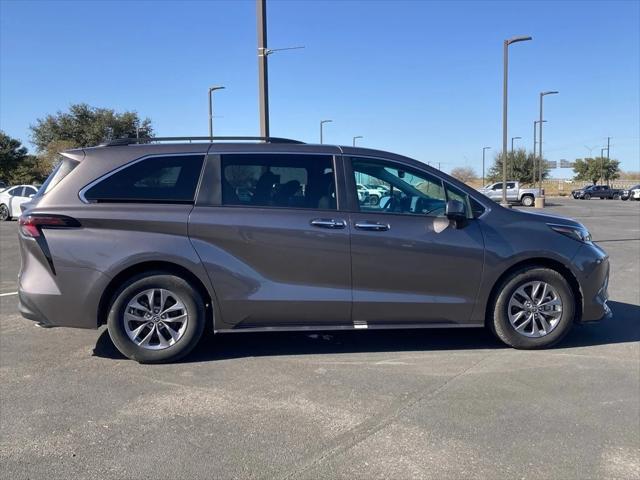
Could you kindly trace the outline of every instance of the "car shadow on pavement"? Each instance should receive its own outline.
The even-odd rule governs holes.
[[[434,329],[319,332],[315,333],[299,332],[279,332],[214,335],[207,334],[192,353],[179,362],[183,363],[222,360],[226,359],[263,356],[382,352],[457,350],[507,348],[486,329],[478,328],[463,329]],[[618,302],[608,302],[614,314],[612,319],[596,324],[576,326],[556,348],[570,348],[640,341],[640,306]],[[115,348],[105,328],[94,347],[94,356],[116,359],[126,358]]]

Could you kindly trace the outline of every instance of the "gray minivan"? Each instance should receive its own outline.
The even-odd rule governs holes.
[[[574,323],[596,321],[610,315],[607,290],[609,270],[608,254],[592,242],[587,229],[575,220],[505,209],[461,182],[418,161],[387,152],[355,147],[305,144],[287,139],[215,138],[175,139],[118,140],[96,147],[65,151],[59,164],[19,219],[22,266],[18,282],[21,315],[45,326],[96,328],[106,323],[115,346],[126,356],[141,362],[173,361],[191,351],[207,328],[217,333],[287,330],[318,331],[322,330],[489,327],[505,343],[517,348],[546,348],[562,339]],[[359,198],[356,184],[379,185],[386,194],[376,203]]]

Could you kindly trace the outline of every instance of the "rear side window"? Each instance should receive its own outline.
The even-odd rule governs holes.
[[[144,202],[167,203],[193,203],[196,189],[204,159],[204,155],[177,155],[173,156],[150,157],[140,160],[113,173],[94,185],[89,187],[83,195],[86,200],[96,202]]]
[[[321,155],[287,154],[231,154],[222,156],[222,205],[237,205],[263,207],[300,208],[332,210],[336,208],[335,184],[332,157]]]
[[[79,162],[73,160],[65,157],[62,157],[58,164],[54,168],[52,172],[42,185],[38,191],[37,196],[43,195],[51,191],[56,186],[77,166]]]

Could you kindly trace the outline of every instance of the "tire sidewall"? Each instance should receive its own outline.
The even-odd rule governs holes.
[[[533,198],[532,197],[527,195],[528,196],[523,197],[522,203],[524,207],[529,207],[533,206],[535,202]]]
[[[10,211],[7,205],[3,204],[0,204],[0,212],[7,212],[5,213],[0,213],[0,221],[7,221],[11,219]]]
[[[575,307],[575,297],[569,284],[561,274],[548,268],[529,268],[515,273],[505,280],[499,290],[494,304],[492,324],[494,333],[505,343],[515,348],[530,349],[549,347],[561,340],[569,331],[574,323]],[[507,312],[508,304],[512,294],[522,285],[532,281],[544,281],[556,289],[562,301],[563,311],[559,322],[552,332],[540,338],[529,338],[518,333],[509,321]]]
[[[199,293],[188,282],[181,278],[170,274],[157,272],[145,274],[132,278],[121,287],[114,295],[109,311],[107,320],[108,332],[117,349],[125,356],[141,363],[159,363],[177,360],[190,352],[196,345],[202,336],[205,320],[205,310],[204,303]],[[187,326],[183,335],[173,346],[160,350],[148,350],[137,346],[129,338],[124,327],[124,312],[127,305],[132,298],[143,291],[152,288],[160,288],[172,291],[179,296],[185,307],[188,315]]]

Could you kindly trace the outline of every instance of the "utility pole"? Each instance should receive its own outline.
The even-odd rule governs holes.
[[[267,138],[270,136],[269,129],[269,111],[268,88],[268,62],[267,39],[267,23],[266,0],[256,0],[258,52],[259,90],[260,129],[260,136]]]
[[[540,121],[536,120],[532,123],[534,123],[533,138],[533,164],[532,166],[533,170],[532,174],[533,172],[532,178],[534,187],[535,187],[536,179],[536,163],[537,159],[536,155],[537,143],[537,126],[539,122]],[[543,120],[543,124],[544,123],[548,122],[545,120]]]
[[[601,162],[600,177],[600,181],[604,180],[604,151],[609,149],[607,148],[609,147],[605,147],[601,148],[601,158],[600,156]]]
[[[354,136],[353,139],[353,144],[354,148],[356,145],[356,141],[357,139],[361,139],[365,137],[361,136]]]

